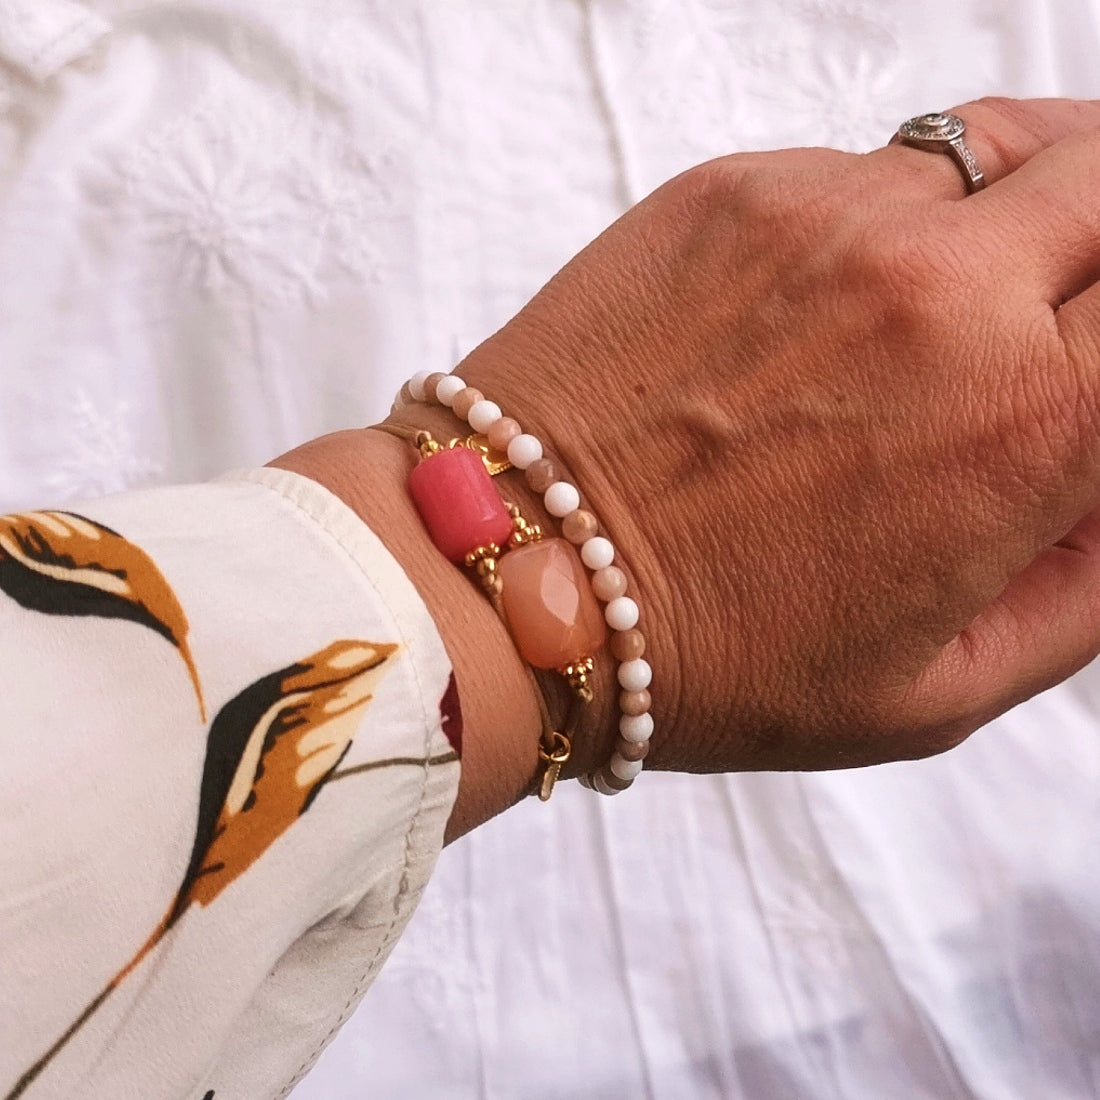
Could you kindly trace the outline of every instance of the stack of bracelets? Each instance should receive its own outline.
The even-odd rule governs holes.
[[[407,433],[382,426],[414,443],[422,457],[409,476],[408,490],[434,544],[448,559],[472,570],[504,621],[523,660],[535,670],[554,670],[568,683],[573,703],[563,729],[554,729],[541,689],[537,692],[543,722],[538,797],[548,800],[561,768],[570,759],[573,738],[585,707],[592,701],[594,660],[611,630],[610,651],[616,661],[621,715],[609,763],[579,780],[586,786],[608,796],[628,788],[642,769],[653,730],[649,687],[651,676],[636,602],[627,595],[627,575],[614,563],[616,551],[591,512],[583,508],[577,487],[561,478],[554,461],[544,456],[541,442],[455,374],[416,374],[400,391],[394,409],[415,403],[444,406],[468,424],[473,433],[440,443],[425,431]],[[499,495],[492,478],[510,468],[524,471],[529,489],[541,495],[547,512],[560,521],[563,538],[548,538]]]

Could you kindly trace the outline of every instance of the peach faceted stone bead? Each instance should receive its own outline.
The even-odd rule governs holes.
[[[503,609],[518,649],[526,662],[538,668],[559,669],[593,655],[606,641],[607,629],[599,607],[591,591],[585,571],[572,548],[562,539],[551,538],[529,543],[504,555],[497,566],[501,580]]]

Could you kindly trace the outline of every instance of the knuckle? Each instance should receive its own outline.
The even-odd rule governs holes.
[[[1020,101],[1007,96],[987,95],[978,98],[965,105],[964,109],[970,113],[979,112],[984,117],[991,116],[1005,121],[1013,125],[1018,125],[1031,117],[1025,105]]]
[[[1081,385],[1059,351],[1050,322],[1037,321],[1017,328],[1011,343],[991,339],[984,355],[995,384],[980,386],[971,397],[970,421],[975,427],[975,460],[982,470],[986,487],[1000,506],[1007,502],[1016,510],[1044,512],[1051,501],[1061,498],[1080,458],[1086,423],[1091,414]]]
[[[1039,117],[1020,101],[1001,96],[986,96],[963,106],[959,111],[966,119],[973,134],[977,135],[984,148],[981,152],[982,158],[994,157],[1001,172],[1037,151],[1047,139],[1046,128]]]
[[[1093,328],[1064,323],[1062,312],[1054,314],[1055,330],[1051,355],[1057,371],[1057,376],[1065,379],[1063,386],[1068,389],[1069,395],[1063,402],[1063,407],[1072,412],[1076,426],[1083,439],[1094,440],[1100,433],[1100,391],[1096,366],[1100,359],[1100,333]]]
[[[922,329],[934,324],[943,311],[945,301],[965,284],[965,267],[960,245],[950,233],[932,236],[917,229],[895,224],[888,227],[872,226],[855,233],[845,249],[841,262],[840,281],[855,301],[861,301],[878,313],[884,323],[899,335],[911,335],[914,328]]]
[[[958,113],[965,117],[974,135],[983,144],[982,157],[993,156],[1000,162],[1001,171],[1007,170],[1029,159],[1044,148],[1072,133],[1094,148],[1100,136],[1096,129],[1100,118],[1095,105],[1083,102],[1028,101],[999,96],[987,96],[958,107]]]
[[[989,127],[1002,134],[1026,135],[1038,139],[1045,137],[1047,128],[1041,115],[1023,101],[1003,96],[989,95],[970,102],[959,109],[978,127]]]
[[[769,241],[780,243],[803,239],[815,231],[822,231],[846,209],[851,197],[845,181],[851,166],[851,155],[823,149],[788,150],[781,156],[770,154],[741,154],[709,161],[681,174],[673,181],[676,197],[692,206],[696,216],[709,223],[716,218],[735,220],[741,231],[766,236]]]

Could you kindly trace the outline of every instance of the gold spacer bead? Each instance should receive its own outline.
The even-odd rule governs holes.
[[[515,504],[509,504],[508,509],[513,521],[513,530],[509,540],[509,545],[513,548],[517,548],[531,542],[536,542],[542,539],[542,530],[538,524],[531,524],[524,518]]]
[[[591,703],[594,697],[594,692],[590,680],[594,670],[594,659],[590,657],[582,661],[573,663],[558,670],[560,675],[564,677],[572,691],[586,704]]]
[[[466,554],[463,563],[469,568],[476,568],[480,574],[483,568],[483,563],[492,563],[484,566],[487,571],[493,571],[496,567],[496,560],[501,554],[501,549],[496,543],[491,543],[478,547]]]

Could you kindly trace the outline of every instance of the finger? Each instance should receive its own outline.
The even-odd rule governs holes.
[[[987,186],[1004,179],[1041,151],[1078,132],[1100,127],[1100,101],[1061,99],[1016,100],[1001,98],[985,98],[950,110],[963,119],[967,127],[964,139],[981,167]],[[949,156],[894,142],[868,155],[913,193],[931,200],[966,197],[967,189],[962,171]]]
[[[966,221],[977,231],[975,238],[993,242],[1005,269],[1024,277],[1055,308],[1093,284],[1100,274],[1100,206],[1095,199],[1100,189],[1100,124],[1074,133],[1037,153],[996,187],[975,195],[965,208]]]
[[[950,643],[924,675],[908,701],[949,734],[944,749],[1013,706],[1069,677],[1100,653],[1100,509],[1085,517],[1068,536],[1039,555],[966,630]]]

